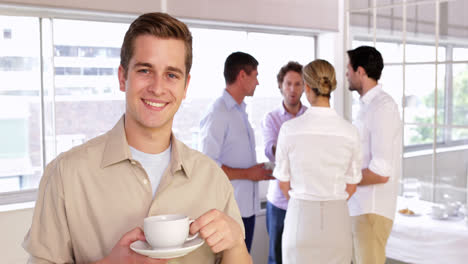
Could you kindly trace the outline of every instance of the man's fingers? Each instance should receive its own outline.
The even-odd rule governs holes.
[[[215,232],[210,235],[210,236],[205,238],[205,242],[209,245],[208,246],[212,247],[219,243],[219,242],[223,240],[223,234],[220,232]]]
[[[216,225],[215,224],[213,220],[212,222],[211,222],[204,226],[198,231],[201,237],[202,238],[206,240],[207,239],[215,233],[216,233],[217,229]]]
[[[223,239],[213,246],[210,246],[212,250],[214,253],[218,253],[228,248],[229,242],[225,239]]]
[[[166,264],[168,261],[168,259],[155,259],[147,257],[146,256],[145,262],[142,263],[147,264]],[[139,263],[141,262],[136,262]]]
[[[193,234],[194,234],[200,231],[203,227],[207,225],[211,222],[218,217],[219,213],[216,209],[211,209],[211,210],[202,215],[195,220],[190,226],[190,233]]]
[[[140,240],[145,240],[144,232],[143,231],[140,227],[137,227],[133,229],[125,234],[124,235],[119,242],[119,244],[126,246],[128,246],[135,241]]]

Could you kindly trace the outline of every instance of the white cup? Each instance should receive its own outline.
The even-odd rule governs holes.
[[[167,248],[178,247],[184,244],[184,242],[191,240],[197,237],[198,233],[189,237],[189,226],[195,220],[190,220],[187,216],[183,215],[173,214],[169,214],[167,215],[160,215],[148,217],[144,219],[144,231],[147,242],[154,248]]]
[[[461,203],[459,202],[451,202],[447,204],[446,205],[446,211],[449,216],[457,216],[459,215],[459,211],[461,206]]]
[[[432,209],[431,213],[432,217],[437,218],[447,218],[446,207],[442,205],[434,205],[433,207],[432,205]]]

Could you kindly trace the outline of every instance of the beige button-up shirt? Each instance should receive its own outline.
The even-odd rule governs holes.
[[[177,213],[187,215],[194,220],[214,207],[232,217],[243,227],[239,210],[234,198],[233,189],[227,177],[215,162],[197,151],[191,149],[172,136],[172,146],[171,161],[160,182],[154,199],[147,174],[138,161],[132,159],[126,138],[123,117],[112,130],[60,155],[48,165],[42,178],[31,227],[22,245],[30,255],[30,263],[88,263],[99,260],[108,255],[121,236],[137,226],[143,227],[143,218],[153,215]],[[215,256],[205,242],[201,247],[185,256],[171,261],[168,263],[215,263]]]

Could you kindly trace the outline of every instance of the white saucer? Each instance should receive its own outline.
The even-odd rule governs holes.
[[[130,247],[132,250],[140,254],[153,258],[166,259],[175,258],[183,256],[200,247],[204,243],[203,239],[197,237],[190,241],[185,242],[182,246],[173,248],[157,249],[153,249],[147,242],[143,241],[136,241],[131,244]]]

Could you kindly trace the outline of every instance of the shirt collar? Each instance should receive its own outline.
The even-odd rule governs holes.
[[[286,109],[284,105],[284,102],[281,103],[280,113],[283,115],[291,115]],[[297,114],[295,115],[298,116],[299,116],[303,114],[307,109],[308,108],[301,103],[301,107]]]
[[[307,109],[306,114],[323,115],[337,115],[336,110],[330,107],[317,107],[311,106],[311,107]]]
[[[366,105],[370,103],[382,90],[381,84],[378,84],[372,88],[365,94],[360,98],[360,102],[361,102]]]
[[[228,93],[226,89],[223,92],[223,93],[222,97],[228,109],[230,110],[236,106],[240,107],[244,112],[246,108],[246,104],[243,102],[239,105],[231,95],[231,94]]]
[[[107,133],[107,137],[101,163],[102,168],[127,160],[132,160],[132,156],[126,137],[124,125],[124,114],[114,127]],[[169,166],[172,176],[179,170],[184,171],[186,176],[190,179],[190,172],[191,168],[187,163],[188,157],[183,154],[188,152],[184,151],[186,147],[183,143],[176,139],[172,133],[171,136],[171,157]]]

